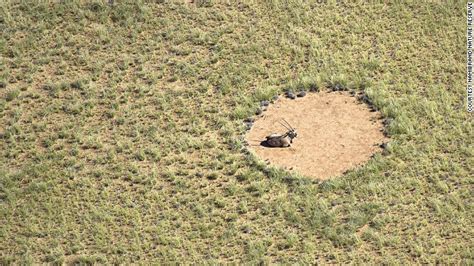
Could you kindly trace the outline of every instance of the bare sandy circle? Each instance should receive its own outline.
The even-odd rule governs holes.
[[[292,100],[281,96],[274,104],[270,104],[266,112],[257,117],[252,127],[246,134],[246,139],[250,149],[255,152],[257,156],[275,166],[284,168],[306,176],[324,180],[335,177],[368,161],[374,153],[381,151],[380,144],[387,141],[383,133],[383,125],[381,113],[370,110],[368,106],[346,92],[321,92],[317,93],[308,93],[305,97]],[[274,133],[283,133],[287,130],[277,122],[283,119],[287,120],[297,131],[298,135],[289,148],[271,148],[260,145],[267,135]]]

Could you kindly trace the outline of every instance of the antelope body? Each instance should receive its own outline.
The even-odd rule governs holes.
[[[288,126],[285,125],[280,122],[280,124],[284,126],[288,131],[286,133],[282,134],[273,133],[273,134],[266,136],[266,144],[271,147],[287,147],[291,146],[292,140],[297,137],[297,133],[295,129],[291,127],[291,126],[286,120],[282,120],[286,122]]]

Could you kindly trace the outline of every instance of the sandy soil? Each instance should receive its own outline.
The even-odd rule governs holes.
[[[380,113],[371,111],[367,105],[359,102],[356,98],[345,92],[321,92],[317,93],[308,93],[305,97],[292,100],[282,96],[274,104],[270,104],[267,111],[261,116],[256,119],[254,124],[245,137],[251,148],[259,157],[273,165],[295,171],[306,176],[322,179],[326,179],[343,174],[347,170],[352,169],[368,161],[373,154],[381,150],[379,144],[387,141],[382,132],[383,126]],[[288,148],[273,148],[265,147],[260,144],[270,133],[283,133],[287,130],[278,123],[283,117],[297,130],[298,136],[293,142],[292,146]]]

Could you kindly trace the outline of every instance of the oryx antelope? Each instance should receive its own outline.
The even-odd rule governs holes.
[[[296,129],[294,129],[285,119],[281,119],[286,123],[286,125],[280,122],[278,122],[288,130],[285,134],[280,134],[274,133],[268,136],[266,136],[266,144],[271,147],[289,147],[291,144],[293,139],[297,137],[297,134]]]

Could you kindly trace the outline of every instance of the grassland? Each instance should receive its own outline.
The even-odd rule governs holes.
[[[296,1],[229,4],[199,1],[192,5],[165,1],[150,3],[117,3],[111,7],[100,2],[51,4],[39,3],[15,3],[6,1],[0,5],[0,263],[80,262],[85,263],[235,262],[322,263],[473,263],[472,217],[473,161],[472,116],[465,111],[465,6],[463,2],[435,3],[324,3]],[[376,107],[392,121],[386,128],[392,140],[384,154],[378,154],[365,166],[328,181],[321,182],[268,167],[245,150],[242,135],[245,131],[242,119],[254,113],[260,100],[269,99],[287,88],[304,87],[315,83],[321,88],[341,84],[349,89],[365,92]]]

